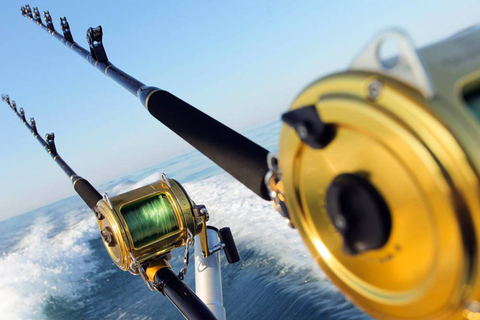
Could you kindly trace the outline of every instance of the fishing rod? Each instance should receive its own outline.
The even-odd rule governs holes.
[[[74,41],[67,19],[64,17],[60,19],[63,36],[56,31],[49,11],[44,11],[45,25],[42,21],[38,8],[33,8],[33,14],[29,4],[21,8],[21,13],[86,60],[93,66],[138,98],[149,112],[153,116],[197,149],[263,199],[270,200],[269,192],[264,182],[264,178],[269,169],[267,163],[268,151],[216,120],[168,92],[164,90],[146,85],[118,68],[109,61],[103,45],[103,34],[102,27],[89,28],[87,32],[87,39],[89,46],[89,50],[84,49]]]
[[[240,259],[231,231],[228,227],[219,230],[206,225],[210,215],[204,205],[195,205],[178,182],[163,175],[160,181],[110,198],[106,193],[102,196],[87,180],[77,175],[73,170],[59,155],[54,141],[55,133],[47,133],[44,140],[40,135],[34,117],[28,124],[23,107],[17,110],[16,102],[7,95],[0,96],[8,105],[47,152],[71,180],[74,189],[95,214],[103,243],[114,263],[121,269],[136,275],[140,275],[150,289],[160,292],[168,298],[186,319],[225,319],[221,286],[220,267],[218,253],[223,249],[229,263],[237,263]],[[197,296],[183,281],[187,271],[189,260],[189,248],[194,242],[195,235],[198,241],[195,245],[195,257],[198,267],[195,271],[201,297]],[[185,247],[183,266],[178,275],[173,272],[168,262],[171,258],[171,249]]]
[[[281,115],[284,123],[280,136],[278,159],[262,148],[166,91],[145,85],[111,64],[103,48],[101,27],[88,29],[89,52],[74,42],[66,18],[61,18],[63,36],[55,31],[48,10],[45,15],[46,26],[41,20],[37,8],[33,15],[29,6],[21,7],[22,15],[29,18],[137,97],[151,114],[265,200],[273,200],[275,208],[295,226],[313,257],[329,278],[350,300],[373,317],[381,319],[479,319],[480,312],[480,154],[480,32],[477,26],[426,47],[416,49],[407,33],[397,30],[386,31],[374,38],[359,54],[347,70],[315,80],[296,97],[289,111]],[[397,55],[384,57],[382,53],[389,40],[398,46]]]
[[[17,110],[16,102],[13,99],[11,102],[9,95],[1,95],[2,101],[5,101],[42,146],[53,159],[60,167],[70,179],[74,188],[77,193],[92,210],[102,198],[100,194],[87,180],[77,175],[60,156],[57,151],[54,140],[55,136],[53,132],[45,135],[45,140],[40,136],[37,129],[35,118],[30,118],[30,123],[27,122],[24,110],[22,107]]]

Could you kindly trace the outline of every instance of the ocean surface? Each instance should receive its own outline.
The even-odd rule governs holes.
[[[219,227],[230,226],[243,261],[229,265],[222,254],[222,270],[224,301],[228,319],[370,319],[342,296],[313,261],[296,230],[290,228],[270,204],[260,199],[195,150],[160,162],[156,165],[108,182],[96,187],[111,196],[156,181],[162,172],[182,183],[193,200],[206,205],[210,213],[210,224]],[[141,279],[117,268],[110,259],[101,242],[94,216],[80,199],[74,196],[10,219],[0,222],[0,319],[176,319],[184,319],[165,297],[148,289]],[[244,132],[246,136],[270,150],[276,152],[280,127],[279,121],[272,121]],[[181,268],[183,251],[173,251],[171,265],[176,272]],[[194,289],[193,253],[186,282]]]

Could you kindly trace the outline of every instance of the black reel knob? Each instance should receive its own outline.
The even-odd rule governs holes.
[[[238,251],[231,231],[229,227],[225,227],[218,230],[218,234],[221,242],[225,244],[224,251],[226,257],[228,262],[231,264],[236,263],[240,260],[240,256]]]
[[[341,174],[336,177],[327,189],[326,198],[326,206],[328,214],[337,231],[341,234],[344,240],[343,249],[345,253],[353,255],[361,253],[370,250],[378,249],[384,246],[389,238],[392,226],[391,214],[387,204],[382,196],[376,188],[365,178],[360,175],[352,174]]]

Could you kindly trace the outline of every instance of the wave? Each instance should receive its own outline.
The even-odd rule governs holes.
[[[292,299],[288,304],[307,305],[324,318],[347,319],[366,318],[341,297],[337,290],[327,279],[313,260],[296,230],[289,227],[286,222],[273,208],[270,203],[263,200],[225,173],[202,180],[185,183],[184,187],[194,202],[205,204],[211,214],[209,224],[220,228],[226,226],[231,228],[238,247],[244,259],[237,265],[229,265],[223,262],[224,294],[227,298],[229,289],[225,287],[233,277],[238,277],[242,283],[261,281],[272,288],[263,291],[277,290],[284,296]],[[4,319],[44,319],[45,309],[51,305],[58,306],[58,301],[66,301],[69,308],[81,310],[86,296],[97,295],[95,284],[100,279],[107,279],[114,273],[120,273],[109,261],[105,267],[107,256],[103,255],[104,261],[98,260],[98,252],[102,250],[95,220],[87,208],[74,199],[59,206],[52,205],[44,209],[52,212],[40,215],[25,231],[25,236],[7,253],[0,258],[0,313]],[[129,177],[116,186],[112,183],[107,189],[111,196],[160,180],[159,172],[142,177]],[[139,308],[131,309],[117,309],[107,316],[116,318],[149,317],[138,313]],[[258,308],[265,313],[268,302],[259,301],[250,311],[253,318],[258,316]],[[246,311],[236,309],[237,299],[227,312],[233,315]],[[181,261],[178,251],[171,264],[175,269]],[[250,290],[250,285],[245,284],[233,290]],[[193,279],[193,269],[187,278],[190,284]],[[267,298],[258,287],[257,294]],[[249,316],[244,314],[238,317],[245,319]],[[140,279],[135,279],[141,287]],[[113,299],[110,304],[117,303]],[[77,314],[85,314],[80,310]]]
[[[53,299],[60,298],[72,301],[74,307],[80,303],[79,297],[80,293],[91,288],[89,276],[96,268],[96,262],[89,259],[91,251],[87,240],[96,235],[96,225],[94,219],[86,219],[79,221],[71,221],[67,223],[71,227],[52,236],[55,224],[52,218],[40,217],[34,221],[31,227],[25,230],[25,236],[10,253],[4,253],[0,260],[0,298],[0,310],[3,319],[41,319],[43,307]],[[73,215],[67,215],[66,220],[73,219]]]

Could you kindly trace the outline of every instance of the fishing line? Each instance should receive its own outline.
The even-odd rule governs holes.
[[[147,244],[161,236],[163,236],[179,229],[177,220],[173,208],[165,195],[158,195],[158,196],[123,207],[121,211],[130,231],[135,247],[139,248]]]

